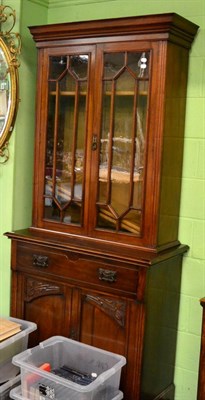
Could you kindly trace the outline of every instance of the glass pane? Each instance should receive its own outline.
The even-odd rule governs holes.
[[[116,53],[115,52],[114,57],[112,53],[105,54],[104,59],[104,77],[107,78],[114,78],[115,75],[121,70],[124,65],[125,60],[124,57],[124,53]]]
[[[47,126],[47,137],[46,158],[46,176],[51,179],[52,177],[52,171],[54,152],[54,125],[55,105],[55,95],[53,89],[53,85],[51,86],[50,84],[49,99],[48,119]]]
[[[117,90],[117,95],[125,95],[129,94],[134,95],[134,78],[130,72],[126,70],[120,74],[116,80]]]
[[[104,86],[103,103],[102,129],[100,144],[100,172],[99,170],[100,178],[100,182],[106,180],[107,180],[108,168],[107,170],[108,164],[108,153],[110,130],[110,121],[111,99],[111,95],[112,87],[110,83],[111,82],[105,82]],[[104,192],[103,188],[101,191],[101,184],[100,187],[100,198],[102,201],[101,197],[104,196]]]
[[[13,88],[11,86],[11,81],[10,68],[4,53],[3,48],[2,50],[0,46],[0,143],[2,137],[2,144],[3,142],[3,137],[4,137],[7,126],[7,122],[11,116],[10,114],[11,106],[11,97],[12,97],[11,93]]]
[[[88,57],[88,56],[89,55],[76,55],[78,56],[74,56],[70,57],[70,67],[72,72],[79,78],[86,78],[87,76]]]
[[[124,53],[111,53],[105,55],[103,86],[103,101],[100,150],[99,181],[97,208],[97,227],[113,231],[137,235],[141,235],[141,225],[143,212],[144,166],[146,143],[147,115],[149,82],[148,77],[148,67],[149,53]]]
[[[149,71],[149,53],[145,52],[141,52],[143,53],[128,53],[128,66],[133,72],[138,77],[148,77]]]
[[[136,172],[143,169],[144,168],[145,148],[145,136],[147,119],[148,95],[147,97],[148,91],[148,81],[139,81],[138,87],[137,108],[137,115],[136,113],[137,121],[136,143],[135,162],[135,170]]]
[[[123,232],[127,232],[132,233],[138,235],[140,232],[141,214],[139,211],[135,210],[131,210],[122,218],[121,225],[121,229]]]
[[[45,218],[65,223],[70,223],[78,225],[83,225],[83,219],[84,165],[84,154],[86,131],[87,80],[88,62],[88,55],[85,62],[79,65],[80,56],[68,56],[66,57],[58,57],[58,62],[62,61],[61,65],[56,67],[56,59],[51,57],[50,62],[52,79],[49,83],[48,112],[47,140],[46,157],[45,200]],[[60,73],[60,75],[57,74],[57,68]],[[61,70],[62,64],[64,69]],[[55,69],[53,65],[55,61]],[[83,75],[83,79],[79,78]],[[66,63],[63,62],[66,58]]]
[[[67,57],[65,56],[56,56],[50,58],[50,59],[49,78],[52,79],[58,79],[61,75],[66,69],[67,65]]]

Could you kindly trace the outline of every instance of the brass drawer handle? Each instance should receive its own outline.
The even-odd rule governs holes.
[[[115,282],[116,282],[117,278],[117,273],[116,271],[108,270],[100,268],[98,270],[98,274],[99,280],[101,280],[112,283]]]
[[[33,266],[38,267],[44,268],[48,267],[48,257],[46,256],[39,255],[33,254]]]

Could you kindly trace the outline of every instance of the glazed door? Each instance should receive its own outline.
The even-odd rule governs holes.
[[[119,236],[123,236],[125,240],[129,240],[128,236],[140,237],[142,233],[142,228],[144,212],[144,200],[146,169],[148,118],[150,79],[151,52],[149,48],[142,46],[136,49],[136,45],[121,43],[102,46],[98,46],[97,58],[98,62],[96,85],[96,91],[98,95],[96,114],[99,118],[95,122],[94,131],[96,135],[92,140],[97,142],[98,146],[94,147],[92,156],[95,161],[94,164],[98,166],[92,174],[92,183],[97,182],[95,194],[95,215],[92,222],[96,237],[113,237],[117,235],[119,241]]]
[[[37,150],[39,164],[36,169],[37,176],[35,177],[37,190],[36,201],[34,209],[34,223],[37,217],[39,226],[55,230],[64,231],[68,230],[68,225],[71,232],[81,233],[86,231],[85,221],[86,215],[86,192],[89,185],[89,173],[87,165],[89,155],[88,149],[89,134],[92,130],[92,104],[91,100],[92,86],[91,74],[93,74],[92,66],[95,55],[95,46],[78,46],[77,49],[73,48],[47,49],[39,54],[40,59],[39,64],[41,65],[39,87],[39,102],[38,106],[39,114],[37,133]],[[43,142],[43,146],[39,146],[39,142]]]

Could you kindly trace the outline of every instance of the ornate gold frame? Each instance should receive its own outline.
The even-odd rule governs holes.
[[[20,64],[18,59],[21,49],[21,41],[20,34],[18,33],[11,32],[15,24],[16,20],[16,16],[15,11],[10,6],[4,5],[6,6],[0,5],[0,27],[4,23],[6,23],[6,26],[10,25],[10,28],[6,31],[0,31],[0,47],[4,55],[7,65],[8,65],[7,74],[9,74],[10,82],[10,102],[6,119],[5,125],[2,132],[0,134],[0,163],[5,163],[9,158],[8,141],[12,133],[17,112],[19,100],[18,93],[18,68]]]

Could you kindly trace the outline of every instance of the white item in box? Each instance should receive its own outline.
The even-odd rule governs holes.
[[[20,384],[21,380],[20,374],[10,380],[7,381],[7,382],[0,386],[0,400],[6,400],[10,399],[10,391]]]
[[[21,324],[21,331],[10,337],[0,342],[0,383],[7,381],[15,377],[19,372],[19,367],[12,364],[12,357],[17,354],[22,352],[27,349],[28,343],[28,337],[31,332],[37,329],[37,325],[35,323],[15,318],[9,317],[7,319],[15,322]]]
[[[81,400],[111,400],[119,389],[121,370],[126,363],[126,357],[91,346],[60,336],[55,336],[46,340],[35,347],[13,357],[13,363],[21,368],[21,385],[23,398],[31,399],[33,397],[37,400],[66,400],[70,399]],[[89,374],[96,373],[97,377],[94,381],[86,385],[79,384],[54,374],[52,371],[63,366],[66,365],[73,369]],[[51,372],[47,372],[39,367],[49,362],[51,368]]]
[[[21,385],[11,390],[10,394],[10,398],[16,400],[28,400],[24,397],[22,397]],[[123,399],[123,393],[120,391],[118,391],[116,395],[112,398],[109,400],[119,400]],[[69,398],[67,399],[69,400]],[[99,400],[101,400],[100,398]]]

